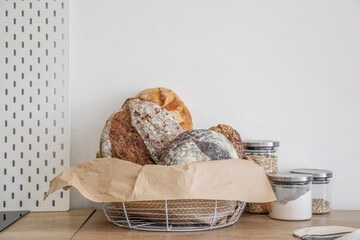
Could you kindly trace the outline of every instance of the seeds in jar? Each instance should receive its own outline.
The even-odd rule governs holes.
[[[250,160],[264,168],[264,170],[266,174],[273,173],[278,173],[278,157],[274,155],[270,155],[266,154],[262,155],[248,154],[247,156]]]
[[[247,213],[262,214],[271,212],[271,208],[270,203],[247,203],[246,206],[245,210]]]
[[[248,159],[249,159],[258,165],[260,165],[264,170],[266,174],[278,173],[278,157],[274,155],[262,154],[264,155],[252,154],[247,154]],[[246,212],[251,213],[259,214],[263,213],[267,213],[271,212],[271,208],[270,203],[247,203],[245,210]]]
[[[330,212],[330,202],[324,199],[314,198],[316,199],[312,199],[312,210],[313,214],[325,214]]]

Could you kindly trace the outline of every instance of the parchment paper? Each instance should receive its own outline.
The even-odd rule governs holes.
[[[88,199],[95,202],[112,202],[135,201],[162,200],[189,199],[234,200],[250,202],[266,202],[275,201],[276,198],[265,174],[263,168],[249,161],[236,159],[211,161],[196,163],[185,165],[166,166],[156,165],[148,165],[142,166],[130,162],[112,158],[99,158],[97,159],[91,159],[76,165],[61,173],[50,182],[50,187],[45,197],[54,192],[62,188],[66,190],[73,186],[77,188],[82,195]]]

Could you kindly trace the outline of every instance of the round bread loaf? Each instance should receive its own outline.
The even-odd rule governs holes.
[[[173,91],[169,89],[159,87],[161,88],[153,88],[144,90],[137,94],[136,98],[151,102],[163,107],[169,111],[174,117],[178,122],[184,131],[192,130],[193,126],[191,114],[178,95]]]
[[[231,142],[225,137],[221,134],[214,131],[208,130],[192,130],[183,133],[178,136],[171,144],[164,153],[161,159],[161,163],[167,165],[189,164],[190,163],[206,161],[213,160],[217,160],[238,158],[237,152]]]
[[[220,124],[215,127],[211,127],[210,130],[217,132],[223,135],[232,143],[236,150],[240,159],[247,159],[242,142],[240,135],[235,129],[228,125],[224,124]]]
[[[130,161],[134,163],[142,165],[149,164],[154,164],[159,162],[161,155],[168,146],[183,130],[173,116],[165,109],[153,103],[137,99],[128,99],[121,110],[111,115],[108,119],[106,123],[101,136],[100,147],[102,157],[107,158],[112,157]]]

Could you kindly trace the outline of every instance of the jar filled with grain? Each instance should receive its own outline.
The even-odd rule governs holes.
[[[331,196],[332,192],[331,181],[333,175],[332,171],[320,169],[294,169],[290,172],[300,174],[310,174],[313,176],[312,189],[313,189],[312,196],[312,214],[325,214],[330,212],[331,208]]]
[[[264,140],[247,140],[243,142],[244,149],[246,155],[248,159],[261,166],[264,170],[267,175],[274,174],[278,173],[278,151],[279,143],[278,141]],[[249,213],[268,213],[271,211],[271,207],[270,203],[247,203],[245,211]]]

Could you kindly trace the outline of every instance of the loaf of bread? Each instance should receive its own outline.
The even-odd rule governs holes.
[[[121,110],[111,115],[108,119],[106,123],[101,136],[100,147],[102,158],[112,157],[130,161],[141,165],[158,163],[164,151],[168,146],[183,130],[173,116],[165,109],[154,103],[137,99],[128,99]]]
[[[247,159],[242,142],[240,135],[235,129],[228,125],[224,124],[220,124],[215,127],[211,127],[210,130],[215,131],[223,135],[232,143],[236,150],[240,159]]]
[[[136,98],[147,101],[152,102],[167,109],[174,117],[178,122],[184,131],[192,130],[193,128],[192,118],[190,113],[186,106],[185,106],[183,102],[175,92],[169,89],[165,88],[153,88],[144,90],[137,94]]]
[[[232,144],[226,137],[221,134],[214,131],[208,130],[192,130],[183,133],[178,136],[171,144],[167,149],[162,157],[160,162],[161,164],[170,165],[186,164],[205,161],[214,160],[231,159],[238,158],[237,152]]]

